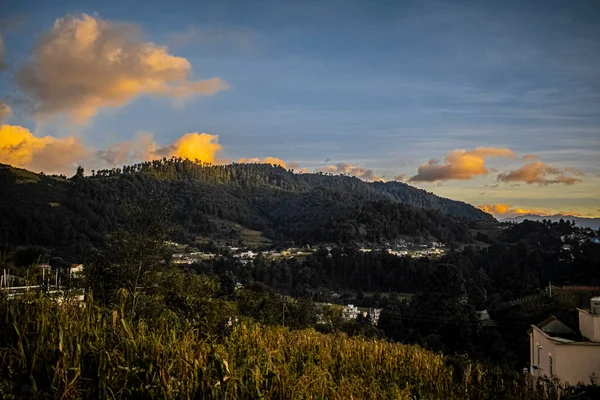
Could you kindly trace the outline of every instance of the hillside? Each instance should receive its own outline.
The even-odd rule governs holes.
[[[352,177],[317,174],[295,174],[282,168],[264,164],[238,164],[218,166],[200,165],[187,160],[166,159],[110,170],[92,171],[92,176],[84,176],[83,171],[69,179],[35,173],[2,165],[0,169],[0,183],[3,189],[0,211],[4,217],[0,222],[0,242],[69,248],[71,253],[80,253],[102,241],[106,233],[126,222],[122,204],[132,204],[154,207],[160,202],[162,212],[168,212],[181,237],[228,235],[232,241],[239,239],[239,232],[231,226],[254,230],[273,240],[291,240],[307,243],[366,241],[371,242],[391,241],[404,236],[434,238],[443,241],[469,241],[465,220],[494,220],[491,216],[467,204],[441,198],[401,183],[368,183]]]
[[[580,217],[569,215],[559,214],[548,216],[543,216],[532,214],[528,214],[521,216],[510,218],[502,219],[502,222],[512,222],[519,223],[525,220],[535,221],[539,221],[548,220],[554,222],[558,222],[562,219],[565,221],[575,221],[575,225],[579,227],[586,228],[590,228],[596,230],[600,229],[600,218],[590,218]]]

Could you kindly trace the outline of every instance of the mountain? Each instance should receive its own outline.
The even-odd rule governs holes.
[[[0,164],[0,182],[3,192],[0,202],[0,244],[25,244],[67,249],[70,254],[81,254],[103,242],[105,235],[129,221],[122,205],[133,204],[153,211],[160,202],[161,213],[165,212],[176,226],[180,241],[196,237],[224,237],[233,242],[240,240],[240,232],[248,229],[273,241],[295,241],[303,243],[350,242],[385,242],[408,236],[437,239],[443,241],[469,241],[467,220],[495,220],[491,216],[467,204],[444,199],[401,183],[368,183],[353,177],[319,174],[295,174],[282,168],[266,164],[237,164],[212,166],[179,159],[163,159],[107,170],[92,171],[92,176],[84,176],[83,168],[72,178],[44,175]]]
[[[590,218],[580,217],[569,215],[559,214],[548,216],[543,216],[532,214],[524,215],[512,218],[506,218],[501,220],[501,222],[510,222],[519,223],[525,220],[540,221],[544,220],[549,220],[553,222],[559,222],[561,218],[566,221],[575,221],[575,225],[584,228],[590,228],[596,230],[600,229],[600,218]]]

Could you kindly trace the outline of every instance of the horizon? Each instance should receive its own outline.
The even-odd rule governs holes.
[[[353,1],[293,2],[280,1],[242,2],[179,2],[178,6],[150,0],[140,10],[129,3],[59,1],[51,3],[27,0],[6,5],[0,28],[0,162],[37,172],[74,174],[77,164],[89,171],[171,156],[202,160],[216,164],[235,162],[268,162],[298,171],[352,175],[367,181],[398,180],[440,196],[470,203],[499,219],[528,214],[600,217],[600,84],[598,66],[600,55],[599,3],[593,1],[533,3],[510,1],[504,3],[413,1],[405,3]]]

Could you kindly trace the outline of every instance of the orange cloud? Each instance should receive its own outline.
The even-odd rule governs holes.
[[[20,126],[6,125],[0,126],[0,162],[23,168],[27,168],[36,171],[43,171],[53,173],[62,173],[73,170],[75,163],[86,157],[90,153],[83,146],[77,138],[73,137],[55,138],[48,136],[40,138],[36,137],[27,129]]]
[[[4,120],[9,118],[12,114],[12,110],[10,106],[1,100],[0,101],[0,122],[1,124]]]
[[[455,150],[446,156],[443,165],[438,159],[432,159],[427,163],[419,166],[417,174],[409,179],[410,182],[430,182],[452,180],[468,180],[479,175],[487,175],[489,172],[485,165],[485,157],[500,157],[516,159],[517,158],[514,152],[507,148],[497,148],[479,147],[474,150]]]
[[[130,141],[115,143],[102,150],[93,151],[85,148],[78,139],[74,137],[56,138],[49,136],[38,138],[25,128],[19,126],[3,125],[0,128],[0,162],[47,173],[72,173],[75,165],[82,165],[87,168],[104,168],[167,157],[178,157],[210,163],[214,163],[216,155],[221,149],[217,136],[204,133],[188,133],[180,137],[172,145],[160,147],[154,142],[151,134],[143,134]]]
[[[81,165],[89,169],[97,169],[110,168],[127,164],[163,158],[179,157],[211,164],[223,164],[225,160],[216,158],[223,147],[218,143],[218,136],[205,133],[186,133],[171,144],[166,146],[160,146],[153,139],[152,135],[148,133],[139,135],[130,141],[118,142],[99,150],[86,149],[76,137],[55,138],[50,136],[40,138],[36,137],[25,128],[18,126],[2,125],[0,132],[0,162],[47,173],[64,173],[68,175],[74,171],[74,166]],[[265,163],[288,168],[283,160],[273,157],[267,157],[262,159],[254,158],[241,158],[239,163]]]
[[[538,161],[526,165],[516,170],[503,173],[497,176],[499,181],[508,182],[524,182],[530,184],[538,183],[546,185],[549,184],[557,184],[561,183],[567,185],[571,185],[577,182],[581,182],[581,179],[568,176],[564,174],[573,174],[579,176],[584,175],[583,172],[575,168],[569,167],[562,169],[548,165],[540,161]]]
[[[398,174],[392,179],[399,182],[405,182],[407,177],[406,176],[405,174]]]
[[[86,160],[86,163],[99,168],[109,167],[143,161],[149,161],[155,159],[177,157],[200,161],[206,163],[214,164],[217,154],[222,148],[218,141],[218,136],[205,133],[199,133],[187,133],[176,140],[173,144],[161,147],[154,141],[151,134],[141,134],[132,140],[112,144],[105,149],[99,150]]]
[[[334,174],[354,176],[367,181],[385,181],[385,179],[376,175],[371,169],[366,169],[360,166],[355,166],[355,165],[343,162],[341,162],[336,164],[317,169],[318,172],[322,172]]]
[[[166,48],[141,40],[140,30],[136,26],[105,21],[96,16],[82,15],[78,17],[70,16],[56,20],[53,27],[40,38],[29,62],[19,70],[17,80],[21,88],[34,98],[38,115],[47,116],[59,113],[66,114],[78,122],[84,122],[97,113],[98,108],[123,106],[141,95],[167,96],[180,99],[197,94],[211,95],[227,88],[227,84],[219,78],[197,81],[190,80],[191,65],[187,59],[168,54]]]
[[[284,168],[287,168],[286,163],[282,160],[278,158],[272,157],[266,157],[262,159],[262,160],[258,158],[240,158],[237,163],[255,163],[270,164],[280,166]]]
[[[564,169],[565,173],[568,173],[572,175],[579,176],[584,176],[585,174],[580,170],[576,168],[572,167],[565,167]]]
[[[529,153],[530,154],[526,154],[522,157],[521,158],[522,161],[534,161],[539,160],[539,157],[537,155]]]
[[[510,204],[487,204],[485,205],[477,206],[477,208],[498,218],[510,218],[515,217],[521,215],[526,215],[530,214],[542,216],[546,216],[555,215],[556,213],[545,210],[517,208],[515,208]],[[574,212],[568,211],[563,213],[574,216],[581,216],[581,214]]]

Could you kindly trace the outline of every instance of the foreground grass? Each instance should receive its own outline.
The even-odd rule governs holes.
[[[122,310],[110,310],[97,307],[90,301],[83,305],[69,304],[58,305],[44,297],[27,301],[0,303],[0,398],[79,398],[264,399],[529,399],[542,398],[542,391],[532,392],[519,375],[507,374],[467,360],[459,365],[446,357],[425,350],[419,347],[337,335],[323,335],[312,330],[292,331],[282,327],[269,327],[248,323],[223,329],[220,335],[200,331],[189,323],[183,323],[173,318],[131,322]]]

